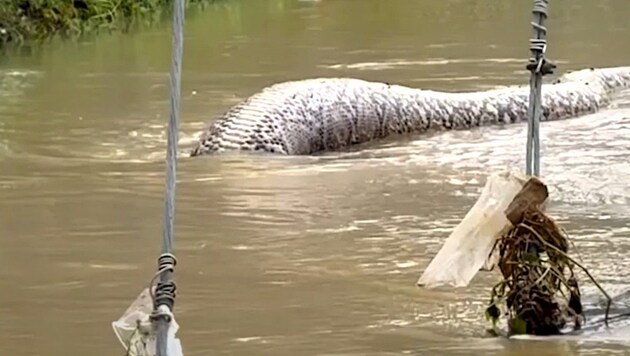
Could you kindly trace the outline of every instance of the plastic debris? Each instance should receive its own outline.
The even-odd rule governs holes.
[[[495,242],[513,226],[504,214],[506,209],[527,180],[526,176],[515,172],[501,172],[493,174],[489,177],[477,201],[474,205],[452,232],[417,282],[420,287],[430,288],[447,284],[456,287],[463,287],[468,285],[480,269],[492,269],[494,264],[498,261],[497,256],[491,256]]]
[[[145,288],[118,320],[111,323],[115,334],[127,353],[128,356],[156,356],[156,351],[157,330],[150,318],[153,310],[153,305],[149,289]],[[183,356],[183,353],[180,340],[176,336],[179,327],[172,313],[170,316],[171,320],[168,333],[167,346],[167,351],[169,356]]]

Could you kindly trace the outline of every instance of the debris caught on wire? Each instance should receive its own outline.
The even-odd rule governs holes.
[[[508,334],[553,335],[563,334],[566,329],[579,330],[585,321],[583,311],[579,284],[575,274],[575,267],[582,269],[607,299],[606,324],[612,299],[584,267],[569,256],[569,237],[552,219],[543,213],[542,206],[547,196],[547,187],[536,178],[531,178],[516,196],[506,211],[506,215],[514,226],[496,242],[493,252],[498,252],[499,260],[498,265],[503,278],[492,290],[490,302],[485,314],[495,327],[503,314],[507,316]]]

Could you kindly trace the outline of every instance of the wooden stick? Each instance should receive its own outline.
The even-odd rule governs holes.
[[[515,226],[522,222],[524,216],[526,211],[533,208],[537,209],[544,203],[548,196],[548,190],[545,184],[535,177],[531,177],[525,184],[519,193],[517,194],[509,205],[505,212],[507,219]]]

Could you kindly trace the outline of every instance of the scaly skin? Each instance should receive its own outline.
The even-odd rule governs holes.
[[[302,155],[338,150],[351,145],[368,142],[397,134],[418,133],[436,130],[463,129],[482,126],[510,124],[526,120],[530,90],[528,86],[513,87],[476,92],[448,93],[348,78],[321,78],[279,83],[266,88],[233,107],[211,124],[207,131],[202,134],[198,144],[190,154],[194,156],[232,150],[257,151],[289,155]],[[567,119],[595,112],[609,104],[612,92],[630,86],[630,67],[606,68],[580,70],[563,75],[553,83],[544,84],[542,90],[543,121]]]

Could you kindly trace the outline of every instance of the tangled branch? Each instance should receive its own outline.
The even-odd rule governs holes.
[[[579,286],[574,273],[574,266],[580,267],[607,298],[606,323],[612,300],[583,266],[568,256],[569,238],[552,220],[537,209],[529,208],[524,212],[521,222],[517,224],[497,242],[495,248],[499,249],[500,260],[499,267],[504,279],[493,288],[490,303],[485,315],[496,324],[501,315],[498,307],[504,303],[507,308],[508,326],[511,334],[523,334],[546,335],[558,334],[572,321],[574,330],[580,328],[584,317]]]

